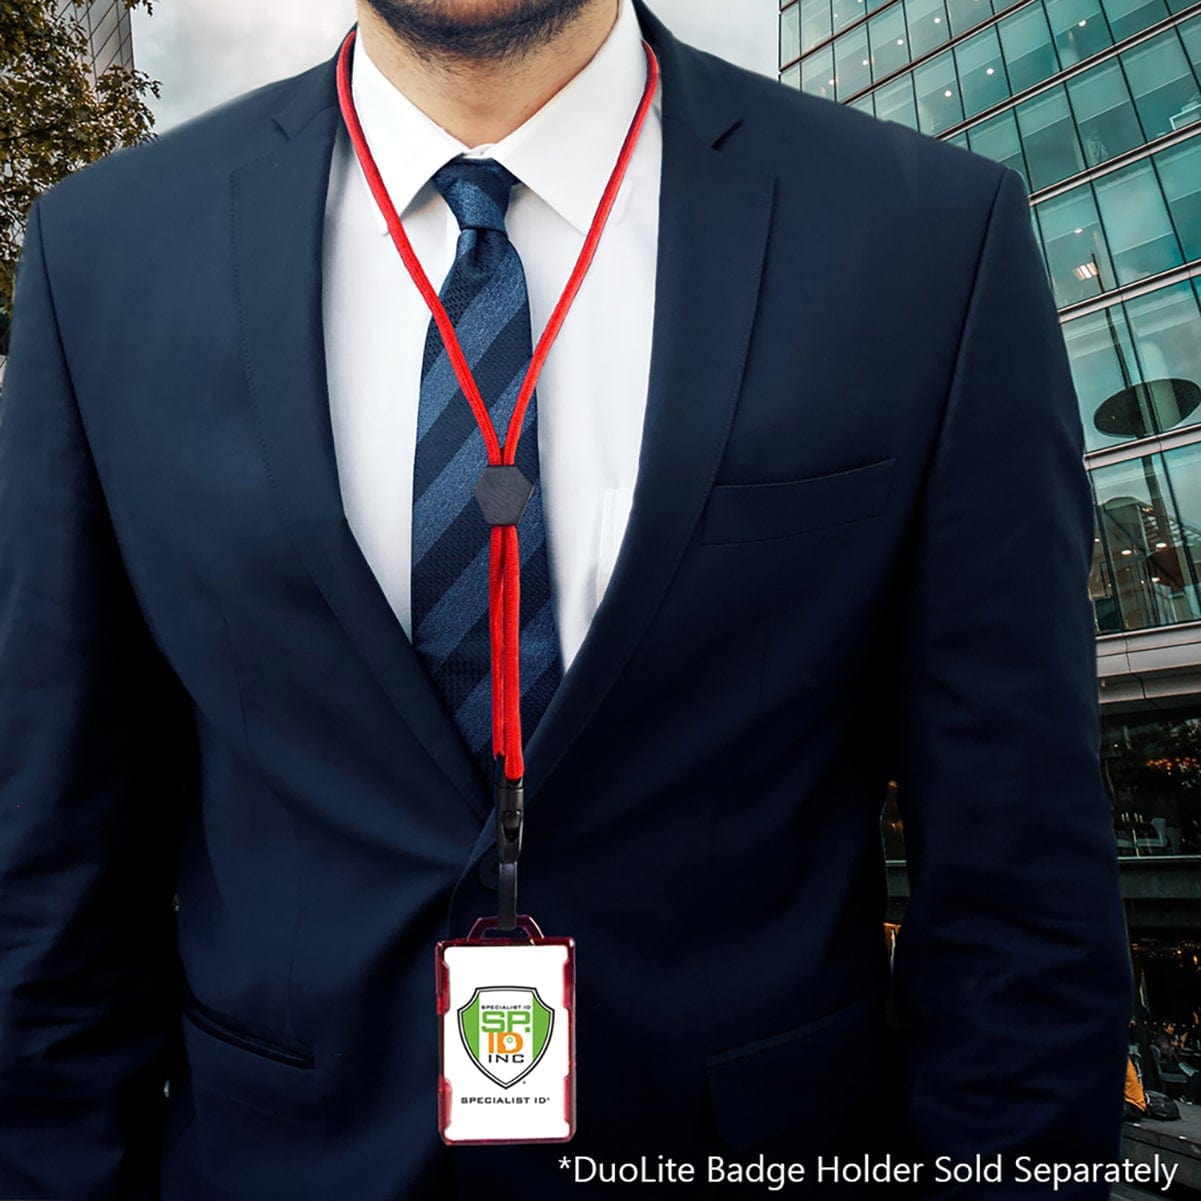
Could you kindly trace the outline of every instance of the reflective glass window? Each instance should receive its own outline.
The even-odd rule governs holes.
[[[904,66],[910,61],[910,57],[904,21],[904,11],[899,3],[869,20],[868,24],[871,52],[873,79],[879,79]]]
[[[989,19],[993,14],[988,0],[946,0],[953,35],[958,36]]]
[[[831,14],[829,0],[800,0],[801,53],[806,53],[816,45],[828,39],[831,35]],[[782,62],[788,60],[782,52]]]
[[[1121,60],[1129,82],[1133,99],[1148,138],[1156,137],[1197,120],[1195,101],[1197,89],[1196,80],[1175,31],[1166,32],[1123,53]]]
[[[1165,0],[1103,0],[1104,9],[1114,40],[1122,40],[1148,27],[1169,14]]]
[[[967,131],[969,146],[972,150],[1013,168],[1021,173],[1029,191],[1031,187],[1022,152],[1015,115],[1012,110],[1006,110],[972,127]]]
[[[1201,720],[1195,698],[1182,699],[1185,704],[1167,710],[1162,698],[1151,712],[1112,712],[1108,706],[1103,707],[1100,752],[1102,772],[1111,799],[1118,855],[1128,858],[1201,855],[1201,794],[1195,766],[1201,758]],[[1187,936],[1172,938],[1137,938],[1132,947],[1137,992],[1147,1009],[1146,1034],[1139,1038],[1137,1025],[1131,1041],[1150,1042],[1140,1054],[1151,1060],[1164,1045],[1173,1049],[1185,1064],[1191,1059],[1193,1014],[1201,1011],[1201,1001],[1197,998],[1201,944]]]
[[[1041,6],[1036,4],[1022,9],[1002,19],[997,26],[1004,50],[1011,88],[1017,93],[1057,72],[1058,66],[1046,17]]]
[[[876,116],[882,119],[892,120],[913,129],[918,129],[917,113],[914,97],[912,74],[906,74],[882,86],[874,93],[876,100]]]
[[[1092,450],[1201,422],[1201,312],[1192,283],[1185,281],[1065,322],[1063,326],[1088,449]]]
[[[1125,391],[1138,382],[1138,367],[1125,310],[1122,305],[1113,305],[1098,312],[1088,313],[1065,322],[1062,327],[1081,415],[1086,450],[1095,450],[1129,440],[1136,435],[1130,432],[1131,426],[1140,425],[1145,419],[1140,394]]]
[[[913,73],[918,109],[919,129],[927,134],[938,134],[956,124],[964,118],[958,80],[952,54],[948,51],[917,67]]]
[[[1068,106],[1066,94],[1061,87],[1037,95],[1017,106],[1016,113],[1028,165],[1032,190],[1051,185],[1083,169],[1084,163],[1072,114]]]
[[[866,15],[864,0],[832,0],[833,31],[835,35]]]
[[[1110,61],[1098,65],[1069,80],[1066,86],[1076,117],[1086,165],[1093,166],[1142,144],[1144,139],[1135,109],[1122,70],[1117,62]]]
[[[1201,17],[1194,17],[1180,24],[1175,28],[1182,41],[1188,59],[1197,75],[1201,78]]]
[[[114,5],[109,5],[102,12],[97,13],[96,6],[92,6],[92,13],[93,21],[91,33],[93,46],[99,49],[104,49],[110,38],[117,34],[118,42],[113,44],[119,48],[119,18],[120,10]]]
[[[1148,567],[1154,583],[1157,574],[1159,587],[1170,591],[1178,587],[1188,595],[1187,608],[1191,617],[1196,618],[1201,607],[1198,602],[1198,582],[1201,578],[1201,443],[1170,450],[1162,455],[1169,484],[1168,494],[1159,501],[1152,494],[1150,523],[1161,535],[1153,547],[1157,552]],[[1166,539],[1168,547],[1160,547],[1159,542]]]
[[[1201,314],[1193,281],[1183,281],[1128,300],[1125,307],[1134,340],[1139,379],[1148,383],[1144,407],[1148,414],[1143,427],[1149,432],[1165,431],[1201,421]]]
[[[796,59],[800,53],[800,9],[798,5],[794,5],[780,14],[780,65],[782,66]]]
[[[954,51],[963,104],[963,116],[970,117],[1006,99],[1009,93],[997,32],[994,26],[974,35],[958,45]]]
[[[1092,297],[1114,286],[1115,278],[1091,189],[1084,185],[1039,203],[1034,209],[1056,298],[1060,307]]]
[[[943,0],[904,0],[910,45],[911,57],[919,57],[935,49],[947,41],[950,35],[950,27]]]
[[[1099,4],[1099,0],[1044,0],[1060,61],[1064,67],[1070,66],[1111,45],[1113,40]]]
[[[1094,568],[1090,584],[1099,628],[1102,632],[1140,629],[1198,619],[1201,614],[1197,583],[1197,540],[1191,529],[1201,520],[1201,447],[1187,447],[1164,456],[1156,455],[1094,469],[1090,474],[1096,502],[1097,517]]]
[[[1157,154],[1154,160],[1168,207],[1186,260],[1201,258],[1201,136],[1195,136],[1188,141]]]
[[[1180,264],[1182,256],[1154,169],[1149,162],[1139,162],[1097,180],[1094,186],[1110,255],[1119,283],[1128,283]]]
[[[807,92],[830,99],[835,99],[834,74],[832,46],[826,46],[801,61],[802,87]]]
[[[837,94],[839,99],[846,98],[869,86],[871,82],[866,25],[862,25],[835,41]]]

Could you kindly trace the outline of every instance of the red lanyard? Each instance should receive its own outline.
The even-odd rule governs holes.
[[[461,390],[468,401],[485,443],[488,464],[492,467],[513,465],[526,409],[552,345],[588,271],[652,103],[659,76],[658,61],[651,47],[643,40],[648,66],[644,92],[570,278],[532,355],[502,445],[450,319],[413,250],[366,141],[354,105],[350,82],[350,54],[357,31],[351,30],[341,46],[336,80],[342,115],[359,162],[400,256],[435,320]],[[516,524],[493,524],[490,533],[489,610],[490,615],[493,755],[501,758],[505,777],[520,782],[524,773],[520,697],[520,559]]]

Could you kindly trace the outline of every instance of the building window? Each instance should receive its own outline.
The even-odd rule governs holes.
[[[881,119],[891,120],[916,130],[918,126],[917,114],[913,90],[912,74],[907,74],[883,86],[874,93],[876,114]]]
[[[918,106],[919,127],[923,133],[938,134],[963,120],[963,108],[959,82],[952,53],[947,51],[917,67],[913,73]]]
[[[1201,256],[1201,138],[1194,137],[1187,142],[1160,152],[1153,158],[1184,258],[1191,261]]]
[[[1091,188],[1085,185],[1042,202],[1034,209],[1055,295],[1061,305],[1089,299],[1115,286],[1115,277]]]
[[[1127,857],[1201,856],[1201,710],[1194,705],[1175,712],[1138,713],[1122,716],[1104,715],[1102,722],[1101,753],[1102,772],[1113,806],[1118,853]]]
[[[1184,260],[1153,165],[1147,160],[1099,178],[1095,185],[1098,207],[1118,283],[1130,283],[1181,264]]]
[[[801,35],[801,52],[806,53],[815,46],[831,37],[831,14],[829,0],[801,0],[800,9]],[[783,50],[784,40],[782,35],[781,62],[788,61]]]
[[[1086,448],[1091,451],[1201,422],[1201,305],[1193,282],[1185,281],[1065,322],[1063,329],[1081,412]]]
[[[1197,93],[1197,82],[1176,31],[1170,30],[1122,54],[1122,63],[1129,79],[1134,102],[1148,138],[1160,137],[1196,120],[1186,108]]]
[[[832,24],[834,34],[836,35],[865,16],[867,9],[865,9],[864,0],[833,0]],[[878,2],[870,7],[879,7]]]
[[[1168,16],[1168,9],[1164,0],[1104,0],[1104,7],[1113,38],[1119,41],[1153,25]]]
[[[1056,88],[1033,97],[1015,109],[1026,160],[1028,185],[1034,190],[1054,183],[1084,168],[1084,160],[1075,123],[1063,88]]]
[[[801,61],[801,71],[802,87],[806,92],[829,99],[835,99],[835,86],[833,62],[833,51],[831,45],[811,55]]]
[[[1060,63],[1064,68],[1072,66],[1111,45],[1114,39],[1097,0],[1046,0],[1046,7]]]
[[[967,146],[973,151],[991,158],[1018,171],[1025,178],[1028,190],[1030,185],[1023,157],[1015,113],[1011,110],[997,114],[969,128],[966,132]]]
[[[1002,59],[996,27],[985,30],[960,43],[953,52],[962,95],[964,117],[971,117],[1005,100],[1010,93],[1005,66]]]
[[[868,21],[873,78],[880,79],[909,64],[910,56],[904,19],[904,10],[901,5],[895,4]]]
[[[871,79],[866,25],[861,25],[857,30],[835,42],[836,52],[836,90],[838,98],[844,98],[861,91],[870,85]]]
[[[1099,632],[1105,633],[1164,626],[1201,618],[1201,594],[1198,587],[1201,562],[1201,443],[1162,454],[1093,469],[1090,475],[1096,501],[1097,522],[1094,561],[1090,584]]]
[[[905,8],[910,44],[910,52],[913,57],[919,57],[935,49],[950,38],[950,25],[943,0],[905,0]]]
[[[959,36],[990,18],[994,14],[987,0],[947,0],[952,32],[953,36]]]
[[[800,9],[796,4],[780,13],[780,65],[783,66],[795,60],[800,54]]]
[[[1040,5],[1030,5],[1003,19],[998,25],[1011,87],[1017,92],[1050,78],[1058,68],[1046,14]]]
[[[1120,65],[1113,60],[1099,64],[1083,74],[1068,81],[1067,92],[1076,116],[1086,166],[1094,166],[1144,143],[1145,138]]]

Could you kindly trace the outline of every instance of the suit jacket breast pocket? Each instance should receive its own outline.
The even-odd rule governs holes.
[[[702,517],[700,541],[705,544],[728,544],[784,538],[829,526],[839,525],[875,516],[885,509],[890,493],[896,460],[892,456],[842,470],[783,482],[714,485]]]

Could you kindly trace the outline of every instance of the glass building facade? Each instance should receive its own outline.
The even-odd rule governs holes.
[[[82,4],[72,0],[60,0],[58,11],[62,15],[73,14],[88,36],[89,61],[94,79],[98,79],[110,66],[117,65],[132,68],[134,64],[130,15],[122,0],[86,0]]]
[[[1026,181],[1034,227],[1058,310],[1078,396],[1096,508],[1095,550],[1090,583],[1096,621],[1102,723],[1101,768],[1110,795],[1138,985],[1131,1052],[1148,1086],[1201,1102],[1201,3],[1176,0],[779,0],[780,82],[957,144],[1012,167]],[[895,921],[902,922],[907,888],[902,821],[891,797],[882,818]]]

